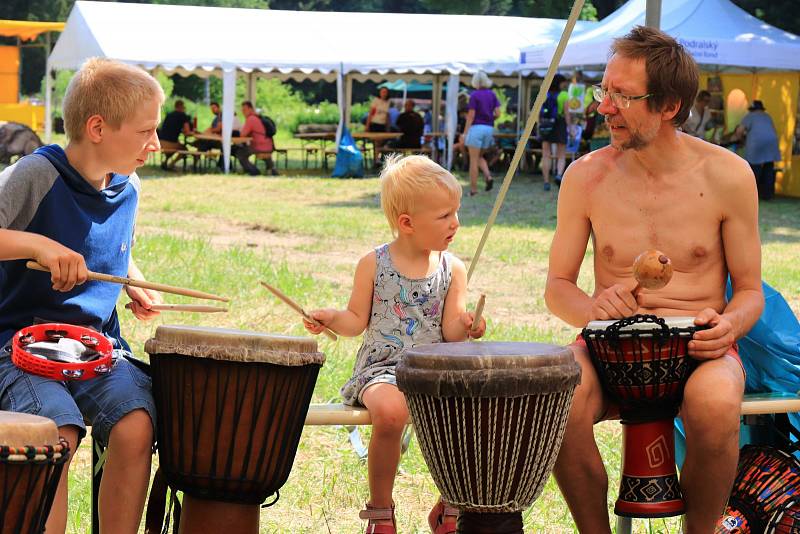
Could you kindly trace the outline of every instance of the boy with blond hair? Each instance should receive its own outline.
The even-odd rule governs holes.
[[[85,381],[60,382],[25,373],[13,365],[8,350],[0,351],[0,410],[33,413],[53,419],[73,452],[86,432],[85,420],[91,424],[94,437],[109,448],[99,495],[100,532],[134,533],[138,530],[149,479],[155,412],[149,377],[128,359],[130,349],[120,334],[116,306],[120,285],[87,280],[87,270],[140,279],[144,278],[131,257],[140,183],[134,169],[144,164],[148,154],[160,149],[156,131],[165,94],[155,80],[141,69],[110,60],[94,58],[87,61],[72,79],[65,94],[63,107],[68,144],[65,149],[55,145],[44,146],[0,173],[0,347],[8,347],[15,331],[38,322],[59,322],[88,326],[108,336],[120,356],[112,373]],[[68,468],[64,469],[46,527],[47,532],[64,533],[66,526]],[[133,314],[143,321],[157,316],[150,305],[161,301],[157,292],[126,286]],[[50,274],[27,270],[24,261],[31,259],[49,268]]]
[[[358,260],[350,302],[345,310],[327,309],[315,310],[310,313],[322,326],[305,321],[305,327],[316,335],[326,326],[345,336],[365,335],[357,356],[353,376],[340,390],[347,404],[367,406],[371,417],[373,431],[369,446],[368,473],[370,498],[359,517],[368,520],[367,532],[371,534],[396,534],[392,489],[400,457],[400,437],[409,416],[404,396],[396,385],[395,368],[404,350],[422,344],[482,337],[485,330],[485,320],[473,328],[473,315],[466,311],[466,270],[463,263],[447,251],[459,227],[458,212],[462,193],[460,184],[450,173],[424,156],[394,157],[389,157],[381,174],[381,204],[394,237],[391,243],[380,245]],[[456,511],[439,501],[429,515],[430,528],[438,534],[455,532]]]

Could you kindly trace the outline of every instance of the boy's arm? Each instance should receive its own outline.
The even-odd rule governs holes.
[[[368,325],[372,308],[372,302],[376,269],[376,253],[372,251],[359,260],[354,277],[354,283],[347,309],[343,310],[327,309],[313,310],[309,314],[315,319],[338,334],[349,337],[360,335]],[[304,320],[304,326],[311,332],[317,334],[322,331],[322,327],[317,327]]]
[[[65,292],[70,290],[76,285],[82,284],[87,280],[88,272],[83,256],[53,240],[39,234],[0,228],[0,261],[27,259],[32,259],[50,270],[54,290]]]
[[[153,304],[158,304],[164,302],[159,292],[153,290],[125,285],[126,294],[131,298],[131,310],[135,317],[140,320],[150,320],[160,315],[160,312],[150,309]],[[145,278],[131,257],[129,261],[128,277],[132,279],[145,281]]]
[[[445,300],[442,321],[442,335],[444,340],[448,342],[464,341],[469,337],[477,338],[481,337],[485,331],[485,320],[481,318],[481,323],[472,331],[473,314],[466,311],[466,298],[467,274],[465,266],[461,260],[452,255],[452,279]]]

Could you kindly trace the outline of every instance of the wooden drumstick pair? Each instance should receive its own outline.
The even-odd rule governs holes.
[[[321,323],[306,313],[304,309],[297,303],[277,288],[262,281],[260,284],[267,289],[283,302],[298,313],[304,318],[316,326],[322,326]],[[337,341],[337,336],[330,328],[325,327],[322,332],[333,341]]]
[[[666,286],[671,279],[673,272],[672,264],[669,258],[664,254],[657,250],[647,250],[639,255],[635,260],[633,267],[633,273],[636,280],[637,284],[632,291],[634,297],[637,298],[642,288],[653,290],[657,290]]]
[[[88,279],[91,280],[109,282],[129,286],[155,290],[161,292],[205,299],[209,299],[228,302],[229,298],[216,295],[191,289],[123,277],[88,271]],[[161,304],[151,306],[151,310],[162,311],[183,311],[212,313],[217,312],[228,311],[224,308],[211,306],[193,305]],[[48,268],[34,261],[29,261],[25,264],[28,269],[46,272],[50,272]]]

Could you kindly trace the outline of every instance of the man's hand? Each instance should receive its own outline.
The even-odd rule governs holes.
[[[689,355],[697,359],[707,360],[721,357],[728,353],[735,341],[733,327],[730,321],[711,308],[705,308],[695,318],[695,325],[709,325],[709,329],[695,332],[692,339],[689,343]]]
[[[590,321],[599,320],[609,320],[620,319],[634,315],[639,307],[637,302],[630,289],[621,284],[616,284],[604,290],[593,300],[591,311]]]
[[[303,325],[311,334],[319,334],[332,323],[338,310],[332,309],[319,309],[308,312],[309,315],[321,324],[318,326],[304,318],[303,319]]]
[[[33,259],[37,262],[50,270],[53,289],[57,291],[68,292],[75,286],[86,282],[88,275],[88,270],[82,255],[50,239],[45,239],[43,244],[36,253]]]
[[[163,300],[159,292],[153,290],[130,286],[125,286],[126,292],[131,299],[131,303],[130,308],[135,317],[140,320],[151,320],[160,315],[160,312],[150,309],[153,304],[161,304]]]

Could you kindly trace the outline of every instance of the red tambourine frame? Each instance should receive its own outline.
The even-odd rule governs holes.
[[[112,354],[113,348],[109,340],[99,332],[85,327],[59,323],[43,323],[24,328],[15,333],[12,343],[12,361],[19,368],[29,373],[48,378],[61,381],[74,380],[86,380],[109,373],[112,368]],[[43,341],[55,341],[63,337],[74,339],[95,350],[102,355],[94,361],[75,363],[57,362],[41,358],[30,354],[25,348],[28,344]]]

